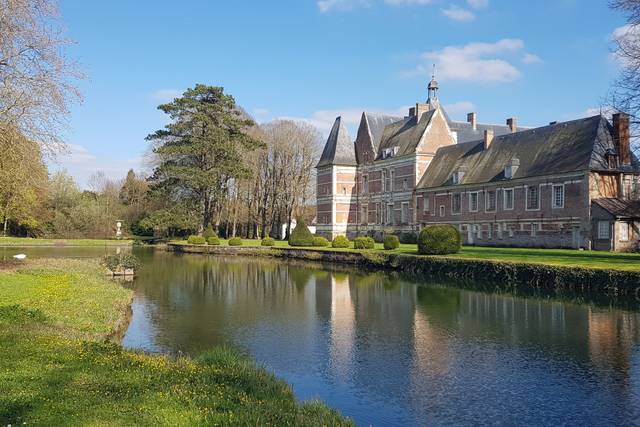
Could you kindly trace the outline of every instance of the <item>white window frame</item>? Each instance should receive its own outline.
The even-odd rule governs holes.
[[[528,211],[539,211],[541,206],[540,189],[540,185],[533,185],[529,186],[525,186],[525,210]],[[535,208],[530,208],[529,205],[529,192],[531,188],[536,188],[537,194],[537,207]]]
[[[502,192],[503,194],[503,210],[507,211],[512,210],[514,209],[515,201],[515,190],[512,186],[511,188],[504,188]],[[510,199],[511,201],[511,205],[509,208],[507,205],[507,199],[506,194],[508,191],[511,195]]]
[[[566,192],[565,191],[565,185],[563,184],[553,184],[552,187],[551,195],[552,201],[551,199],[553,209],[560,209],[564,208]],[[561,188],[562,193],[561,204],[557,205],[556,194],[556,190],[557,188]]]
[[[407,191],[409,186],[408,184],[408,180],[409,179],[405,178],[403,180],[403,190]]]
[[[368,194],[369,192],[369,183],[368,176],[369,175],[365,174],[362,176],[363,180],[363,189],[362,193],[364,194]]]
[[[365,224],[368,225],[369,223],[369,212],[368,205],[364,205],[362,206],[361,207],[361,216],[362,216],[361,220],[361,224]]]
[[[440,217],[444,217],[445,215],[445,207],[444,205],[440,205],[439,209]]]
[[[401,205],[401,224],[408,224],[409,222],[410,211],[409,206],[409,202],[402,202]],[[406,218],[405,215],[405,206],[406,208]]]
[[[628,222],[623,221],[619,222],[619,241],[624,242],[628,242],[630,239],[631,224]]]
[[[479,202],[479,192],[477,191],[472,191],[474,192],[469,192],[469,211],[472,212],[478,212]],[[472,195],[475,195],[476,203],[475,209],[473,209],[472,202]]]
[[[454,215],[460,215],[462,211],[462,194],[460,193],[452,193],[451,196],[451,214]],[[459,206],[458,204],[459,209],[456,211],[454,208],[454,198],[456,195],[459,199]]]
[[[496,212],[497,210],[497,191],[495,190],[485,190],[485,212]],[[494,202],[493,209],[489,209],[489,194],[493,192],[494,198]]]
[[[429,204],[430,199],[429,194],[424,194],[423,197],[423,213],[428,213],[430,209],[429,208]]]
[[[393,192],[394,190],[394,179],[395,171],[392,169],[391,168],[389,172],[390,176],[390,186],[389,191]]]
[[[394,204],[392,203],[388,203],[387,206],[387,213],[386,224],[389,225],[395,225],[394,212]]]
[[[598,240],[610,240],[611,238],[611,230],[610,221],[602,220],[601,220],[597,222],[597,234]]]

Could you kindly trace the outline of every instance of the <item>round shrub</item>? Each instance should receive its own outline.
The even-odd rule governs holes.
[[[461,237],[457,229],[450,225],[434,225],[423,229],[420,233],[418,239],[418,251],[421,254],[436,255],[450,254],[459,252],[461,248]]]
[[[266,236],[268,237],[263,238],[261,242],[261,246],[267,246],[272,247],[270,246],[275,246],[275,239],[271,238],[273,237]]]
[[[313,235],[308,228],[305,223],[303,219],[299,219],[296,226],[292,232],[289,238],[289,246],[313,246]]]
[[[335,248],[349,248],[350,246],[350,242],[347,237],[339,235],[334,238],[332,242],[332,247]]]
[[[203,233],[203,237],[208,241],[210,237],[217,237],[217,233],[213,230],[213,228],[211,224],[210,223]]]
[[[188,244],[197,245],[203,245],[207,243],[205,238],[201,236],[191,235],[193,236],[189,236],[187,240]]]
[[[317,237],[313,237],[313,246],[316,247],[325,247],[329,246],[329,242],[325,237],[319,236],[315,236]]]
[[[214,235],[208,238],[207,239],[207,244],[210,245],[216,246],[221,244],[219,237]]]
[[[354,240],[354,248],[357,249],[374,249],[375,245],[375,241],[370,237],[356,237]]]
[[[399,248],[400,244],[400,242],[398,236],[394,235],[387,235],[389,236],[385,236],[383,244],[385,250],[393,250]]]
[[[242,239],[239,237],[233,237],[228,241],[228,245],[231,246],[242,246]]]
[[[123,254],[120,259],[120,264],[123,268],[128,269],[137,269],[141,266],[141,262],[140,261],[135,255],[131,254]]]

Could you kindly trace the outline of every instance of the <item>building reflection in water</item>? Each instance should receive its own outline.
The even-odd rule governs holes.
[[[271,260],[223,259],[155,254],[154,270],[143,269],[136,283],[136,315],[124,344],[153,350],[198,352],[222,343],[244,347],[258,361],[291,383],[300,398],[318,397],[353,416],[362,424],[472,424],[481,419],[484,423],[533,424],[591,423],[606,412],[610,418],[605,424],[624,424],[631,419],[640,419],[640,383],[639,314],[540,299],[530,299],[462,290],[435,284],[424,285],[383,274],[340,273],[298,264],[279,263]]]

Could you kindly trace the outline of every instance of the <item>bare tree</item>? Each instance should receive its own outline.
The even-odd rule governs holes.
[[[57,10],[55,0],[0,0],[0,129],[16,129],[28,139],[38,142],[46,152],[51,153],[62,147],[62,134],[66,126],[70,104],[80,99],[80,95],[74,83],[81,76],[76,65],[65,57],[65,50],[71,42],[62,36],[62,26]]]
[[[627,24],[614,32],[614,53],[621,67],[620,75],[616,80],[610,95],[610,103],[614,110],[623,111],[629,114],[632,127],[632,135],[636,152],[640,149],[638,138],[640,134],[640,0],[612,0],[610,3],[611,7],[624,13],[627,19]]]

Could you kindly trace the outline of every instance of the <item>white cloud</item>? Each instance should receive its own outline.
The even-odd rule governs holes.
[[[614,29],[610,37],[612,41],[619,45],[624,46],[631,43],[636,44],[640,39],[640,25],[625,25]],[[629,61],[625,56],[620,54],[616,52],[611,53],[611,58],[616,61],[622,66],[629,65]]]
[[[463,116],[466,120],[466,114],[472,112],[476,110],[476,105],[469,101],[461,101],[455,103],[444,105],[444,109],[451,118],[458,116],[465,115]]]
[[[114,180],[118,180],[124,178],[129,169],[142,170],[142,158],[106,158],[102,156],[99,158],[85,147],[78,144],[68,144],[66,150],[49,161],[50,166],[53,171],[66,170],[74,178],[81,188],[86,188],[90,177],[98,171],[104,172],[107,177]]]
[[[523,50],[524,42],[519,39],[509,39],[505,38],[494,43],[480,43],[476,42],[461,46],[448,46],[440,50],[426,52],[421,55],[424,62],[411,71],[403,73],[406,76],[429,75],[432,69],[431,64],[435,63],[437,68],[437,80],[454,80],[492,82],[507,82],[515,80],[521,76],[521,72],[504,57],[511,57]]]
[[[174,89],[161,89],[156,91],[151,94],[151,98],[156,101],[163,103],[171,102],[176,98],[182,96],[183,92],[182,90]]]
[[[534,54],[526,53],[521,61],[526,64],[530,64],[541,63],[542,59],[538,56]]]
[[[425,5],[433,3],[433,0],[384,0],[385,3],[391,5]]]
[[[349,10],[354,8],[358,6],[369,6],[369,0],[317,0],[317,6],[321,12],[327,12],[331,10]]]
[[[449,18],[455,21],[462,22],[469,22],[475,20],[475,15],[471,11],[459,7],[454,5],[450,5],[447,9],[441,9],[442,13]]]
[[[473,8],[475,9],[479,9],[487,7],[489,3],[489,0],[467,0],[468,5]]]

